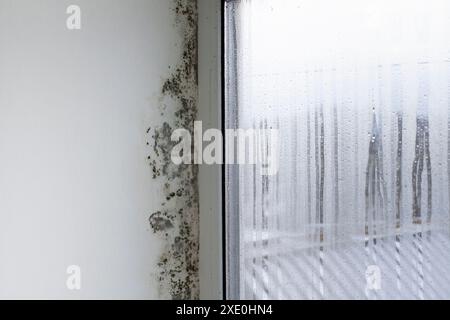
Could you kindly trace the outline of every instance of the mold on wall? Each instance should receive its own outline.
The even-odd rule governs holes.
[[[152,178],[153,174],[146,159],[154,143],[150,140],[155,131],[146,134],[147,127],[160,128],[164,120],[174,128],[174,109],[178,107],[178,98],[160,94],[166,78],[172,78],[180,61],[184,27],[175,21],[174,0],[77,0],[76,4],[81,8],[81,30],[68,30],[66,9],[73,1],[51,0],[0,0],[0,251],[0,299],[157,299],[159,295],[155,276],[165,237],[162,231],[152,232],[148,219],[152,212],[161,210],[161,215],[152,216],[153,230],[166,229],[174,234],[181,223],[164,219],[163,212],[178,212],[169,208],[160,208],[166,177]],[[79,266],[81,273],[81,290],[68,290],[66,283],[68,277],[67,268],[73,265]],[[185,191],[173,181],[173,193],[176,198]],[[34,154],[30,162],[27,154]],[[159,97],[162,108],[158,108]]]
[[[171,141],[171,136],[174,129],[183,128],[189,131],[193,136],[193,127],[197,114],[198,90],[198,62],[197,43],[198,25],[197,0],[174,0],[173,4],[174,22],[175,26],[180,33],[182,46],[180,59],[177,65],[169,67],[169,77],[163,81],[158,104],[161,116],[160,122],[147,130],[147,145],[149,150],[148,161],[153,178],[162,184],[164,197],[160,204],[160,208],[149,215],[149,223],[152,231],[163,239],[164,247],[158,263],[158,279],[160,297],[174,299],[199,299],[199,291],[198,267],[199,263],[199,230],[197,166],[192,164],[175,165],[170,158],[172,148],[177,142]]]

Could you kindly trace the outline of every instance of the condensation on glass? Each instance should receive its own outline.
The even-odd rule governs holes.
[[[419,299],[450,298],[450,111],[450,2],[445,0],[362,1],[358,0],[241,0],[227,2],[225,6],[226,128],[274,128],[279,130],[279,170],[277,175],[264,175],[258,165],[228,165],[226,170],[227,259],[228,295],[233,298],[260,299]]]

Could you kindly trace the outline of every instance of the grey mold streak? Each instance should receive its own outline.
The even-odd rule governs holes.
[[[154,179],[162,180],[163,184],[164,200],[160,205],[160,209],[150,215],[149,220],[152,231],[164,239],[165,247],[158,263],[158,279],[160,286],[160,294],[161,298],[184,299],[199,299],[198,261],[199,245],[198,241],[199,231],[197,167],[193,165],[174,165],[170,157],[172,147],[178,142],[171,141],[171,135],[174,128],[183,128],[189,130],[193,135],[193,124],[197,114],[198,89],[197,68],[197,0],[174,0],[175,25],[182,35],[183,46],[180,61],[170,76],[162,85],[160,102],[161,114],[165,120],[162,125],[148,129],[147,134],[151,142],[146,142],[150,149],[148,160]],[[170,100],[175,107],[169,114],[163,101]]]

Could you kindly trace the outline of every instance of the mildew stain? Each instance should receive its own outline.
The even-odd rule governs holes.
[[[184,299],[199,299],[198,258],[199,245],[198,241],[199,231],[197,167],[193,165],[175,165],[171,160],[171,150],[177,142],[170,139],[174,128],[183,128],[193,133],[193,127],[197,114],[198,89],[197,68],[197,0],[174,0],[175,25],[181,33],[183,42],[181,60],[175,68],[171,67],[172,74],[163,82],[159,106],[161,113],[165,120],[162,124],[153,128],[148,128],[147,135],[149,151],[148,162],[154,179],[162,180],[163,184],[164,199],[160,205],[160,209],[150,215],[149,220],[150,226],[153,232],[161,236],[164,240],[165,247],[158,263],[158,281],[160,285],[160,294],[161,298]],[[165,101],[169,103],[173,107],[169,109]]]

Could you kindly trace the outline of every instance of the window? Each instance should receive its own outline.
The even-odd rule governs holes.
[[[362,1],[358,0],[237,0],[225,2],[225,128],[257,129],[266,128],[279,130],[277,174],[266,175],[258,165],[226,165],[227,277],[229,298],[256,299],[450,299],[450,2],[443,0]]]

